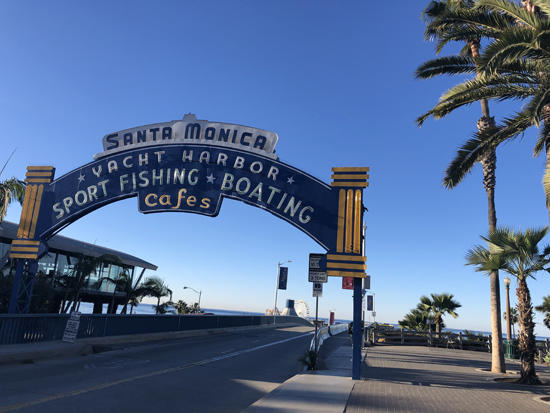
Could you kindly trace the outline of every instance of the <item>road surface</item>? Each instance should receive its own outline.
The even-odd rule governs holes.
[[[117,350],[68,359],[43,361],[33,364],[0,366],[0,412],[94,412],[147,412],[151,413],[168,412],[239,412],[275,388],[281,383],[302,370],[303,366],[299,360],[308,348],[312,337],[311,327],[299,327],[252,330],[195,337],[177,340],[131,346]]]

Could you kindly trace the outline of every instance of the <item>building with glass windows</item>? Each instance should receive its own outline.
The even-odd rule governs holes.
[[[123,272],[131,276],[133,286],[138,284],[142,280],[145,270],[156,270],[157,266],[132,255],[119,251],[80,241],[60,235],[55,235],[48,241],[49,251],[38,262],[38,276],[47,277],[53,287],[63,295],[63,288],[60,280],[74,275],[75,264],[81,256],[101,258],[101,262],[91,274],[86,279],[85,285],[79,291],[80,301],[94,303],[94,313],[102,313],[103,304],[107,304],[110,312],[119,305],[124,305],[128,300],[125,292],[115,291],[115,284],[108,279],[116,279]],[[14,264],[9,258],[9,251],[12,240],[17,238],[18,225],[4,220],[0,225],[0,276],[7,277],[14,271]]]

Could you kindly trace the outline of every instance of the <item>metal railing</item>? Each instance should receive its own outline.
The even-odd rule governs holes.
[[[337,324],[329,326],[319,328],[317,332],[317,336],[314,336],[311,342],[310,347],[310,351],[318,352],[324,341],[330,336],[339,334],[347,330],[347,324],[343,323],[341,324]]]
[[[95,337],[102,337],[120,335],[139,334],[236,327],[255,326],[273,324],[274,316],[228,316],[206,315],[140,315],[100,314],[82,314],[80,318],[80,323],[77,336],[78,339]],[[70,314],[16,314],[0,314],[0,345],[28,343],[61,340]],[[284,316],[275,316],[276,324],[291,323],[311,326],[310,322],[300,317]]]

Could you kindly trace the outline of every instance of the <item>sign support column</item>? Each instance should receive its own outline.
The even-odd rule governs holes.
[[[327,275],[332,276],[349,277],[353,279],[353,322],[352,335],[353,339],[352,360],[352,379],[357,380],[361,379],[362,321],[361,313],[362,305],[362,278],[366,278],[366,258],[364,254],[365,237],[363,215],[365,209],[363,203],[363,188],[368,187],[369,167],[340,167],[332,169],[333,173],[331,186],[338,188],[339,195],[338,200],[338,225],[335,251],[327,253]]]

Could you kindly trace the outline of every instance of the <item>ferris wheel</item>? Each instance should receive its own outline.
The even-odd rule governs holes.
[[[303,300],[296,300],[294,306],[294,308],[298,316],[304,318],[308,319],[310,315],[310,310],[308,304]]]

